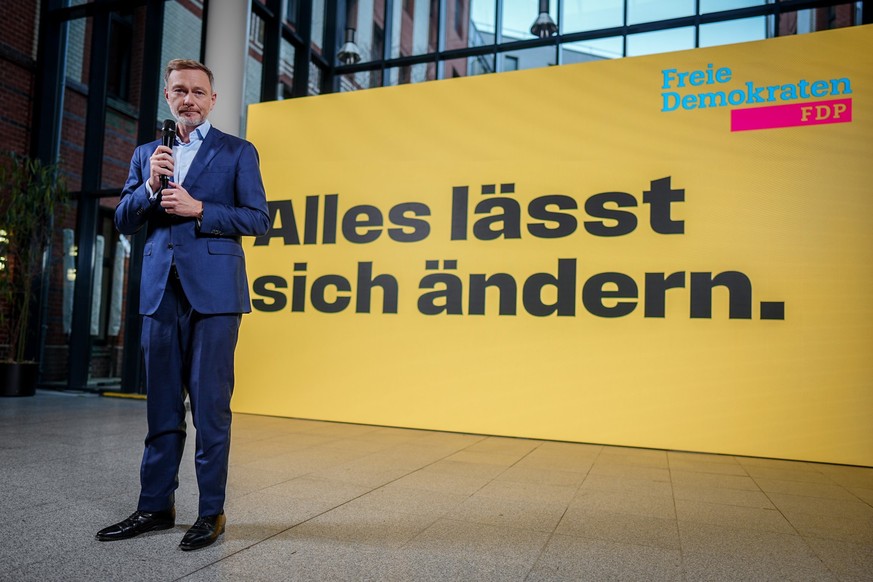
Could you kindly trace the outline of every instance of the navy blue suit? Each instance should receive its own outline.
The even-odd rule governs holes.
[[[161,511],[172,508],[186,433],[184,399],[187,391],[196,432],[195,465],[200,495],[199,516],[215,515],[223,511],[230,440],[230,402],[234,381],[233,360],[241,314],[251,311],[241,236],[265,234],[269,227],[269,216],[256,150],[251,143],[210,128],[182,184],[192,197],[203,202],[203,222],[167,214],[158,202],[151,202],[145,184],[150,175],[150,158],[160,141],[138,146],[133,155],[130,171],[115,212],[115,224],[122,234],[132,234],[146,226],[139,313],[144,316],[142,341],[148,399],[148,429],[141,469],[141,489],[138,510]]]

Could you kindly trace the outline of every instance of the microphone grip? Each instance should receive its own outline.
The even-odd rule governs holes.
[[[176,127],[174,120],[168,119],[163,122],[162,131],[161,133],[162,145],[172,149],[174,144]],[[159,176],[161,190],[168,188],[169,184],[169,177],[164,175]]]

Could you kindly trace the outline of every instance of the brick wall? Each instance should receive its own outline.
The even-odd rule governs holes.
[[[24,154],[28,152],[30,144],[32,123],[31,110],[31,98],[34,88],[35,70],[35,44],[38,0],[3,0],[3,15],[0,19],[0,151],[13,151]]]
[[[3,0],[3,13],[0,19],[0,153],[11,152],[26,154],[29,150],[32,130],[31,97],[33,92],[36,68],[35,61],[35,38],[37,7],[37,0]],[[0,358],[8,357],[8,337],[0,337]]]

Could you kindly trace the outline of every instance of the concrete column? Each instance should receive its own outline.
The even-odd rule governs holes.
[[[212,124],[227,133],[237,136],[242,136],[243,107],[245,88],[245,69],[248,50],[248,35],[251,13],[251,0],[210,0],[207,13],[206,32],[205,64],[213,71],[215,77],[217,98],[216,105],[209,117]]]

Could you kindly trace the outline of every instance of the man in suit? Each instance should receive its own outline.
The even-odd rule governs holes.
[[[212,71],[197,61],[171,60],[165,72],[165,97],[176,120],[176,143],[171,149],[157,141],[137,147],[115,216],[116,227],[122,234],[133,234],[143,227],[148,230],[143,255],[140,312],[143,317],[142,344],[146,376],[148,429],[141,468],[141,490],[135,514],[96,533],[99,541],[127,539],[151,531],[175,527],[174,495],[186,434],[184,401],[187,393],[196,434],[195,466],[199,491],[199,517],[179,544],[184,551],[210,546],[225,530],[224,502],[228,467],[231,418],[230,402],[234,380],[234,352],[242,313],[251,311],[241,236],[266,234],[270,223],[256,150],[250,142],[220,132],[206,120],[216,101]],[[161,190],[161,176],[169,178],[168,186]]]

